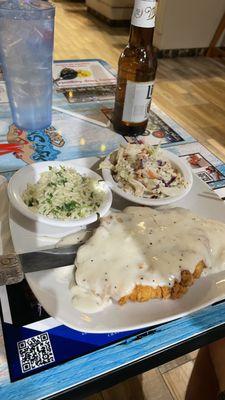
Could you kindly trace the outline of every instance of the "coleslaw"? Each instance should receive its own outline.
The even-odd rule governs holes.
[[[28,184],[27,187],[22,196],[24,203],[34,212],[42,214],[50,218],[61,219],[78,219],[86,217],[97,211],[105,197],[105,193],[99,182],[92,178],[80,175],[78,172],[73,169],[62,166],[59,169],[49,166],[49,170],[42,173],[39,181],[35,184]]]
[[[173,197],[181,193],[179,192],[188,186],[188,182],[184,178],[180,171],[176,167],[172,165],[170,161],[166,160],[159,146],[155,147],[142,144],[128,144],[126,145],[120,145],[119,149],[111,154],[110,158],[101,163],[101,168],[107,168],[111,170],[113,178],[121,189],[138,197],[144,197],[154,199],[170,197]]]

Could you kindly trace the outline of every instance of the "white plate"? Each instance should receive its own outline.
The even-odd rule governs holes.
[[[98,333],[126,331],[155,325],[160,323],[169,321],[188,314],[215,302],[225,298],[225,272],[205,278],[200,278],[189,290],[187,294],[180,299],[175,301],[170,300],[166,301],[160,300],[155,300],[144,303],[128,303],[124,306],[112,305],[100,313],[89,315],[82,314],[74,309],[71,302],[71,297],[69,289],[69,285],[73,276],[73,266],[31,273],[26,275],[29,284],[35,295],[48,313],[55,318],[64,324],[74,329],[86,332]],[[208,189],[207,185],[194,176],[194,183],[191,192],[183,199],[174,205],[188,208],[202,216],[208,217],[225,222],[225,205],[214,193]],[[31,237],[28,231],[16,222],[12,216],[10,219],[10,224],[13,241],[16,251],[20,252],[44,248],[43,243],[46,246],[52,246],[54,239],[50,238],[45,238],[35,235]],[[114,208],[122,209],[130,203],[126,202],[115,195],[113,203]],[[24,235],[29,236],[29,240],[24,240]]]
[[[178,201],[185,197],[191,189],[193,182],[193,177],[191,169],[187,162],[183,160],[173,153],[167,150],[161,149],[162,159],[172,162],[170,163],[179,170],[187,182],[188,183],[186,188],[180,190],[179,195],[171,197],[161,198],[157,199],[153,199],[145,197],[137,197],[132,194],[121,189],[116,181],[114,180],[110,169],[104,168],[102,170],[103,177],[108,186],[116,193],[120,196],[128,200],[138,204],[149,206],[159,206],[168,205]],[[110,159],[110,153],[106,159]]]
[[[189,289],[188,293],[179,300],[154,300],[143,303],[128,303],[122,307],[116,304],[111,306],[103,311],[96,314],[83,314],[77,311],[72,307],[69,286],[73,272],[73,266],[41,272],[36,272],[32,274],[26,274],[27,279],[30,286],[35,295],[48,313],[62,323],[73,329],[80,331],[92,333],[104,333],[126,331],[141,328],[148,327],[169,321],[186,315],[222,299],[225,297],[225,273],[220,273],[209,278],[203,278],[198,280],[193,287]]]
[[[85,218],[60,220],[52,218],[49,218],[41,214],[32,212],[22,199],[22,194],[26,189],[28,184],[34,184],[39,180],[43,172],[48,171],[48,167],[50,166],[58,168],[62,166],[74,169],[83,176],[89,177],[98,180],[103,178],[95,172],[86,167],[78,165],[76,160],[71,160],[69,161],[57,161],[43,162],[29,165],[22,168],[15,173],[10,180],[8,186],[8,191],[9,199],[14,208],[26,217],[33,221],[58,228],[70,229],[74,227],[85,226],[97,220],[97,211],[102,217],[106,214],[110,208],[112,201],[112,195],[111,191],[105,183],[106,182],[100,182],[102,188],[105,194],[104,198],[98,210]]]

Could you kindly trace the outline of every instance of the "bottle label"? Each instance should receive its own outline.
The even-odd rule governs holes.
[[[157,8],[157,0],[135,0],[135,1],[131,22],[131,24],[135,26],[147,28],[151,28],[155,27],[155,20]]]
[[[139,123],[144,121],[148,119],[149,111],[154,83],[154,81],[150,82],[139,82],[127,81],[125,95],[124,106],[123,110],[122,121],[127,122]]]

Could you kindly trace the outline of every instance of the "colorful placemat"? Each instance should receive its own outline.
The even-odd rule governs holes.
[[[34,374],[69,360],[94,351],[137,333],[138,331],[118,333],[100,334],[90,334],[79,332],[62,325],[47,314],[33,294],[25,280],[17,284],[0,287],[1,313],[2,326],[10,376],[12,382]]]
[[[4,338],[11,380],[14,381],[69,360],[97,350],[102,347],[107,346],[125,337],[130,337],[134,332],[118,334],[95,335],[81,333],[61,325],[54,319],[48,316],[33,295],[25,280],[19,284],[6,287],[0,287],[0,293],[2,312],[2,321]],[[52,126],[42,131],[35,132],[20,130],[12,124],[10,111],[8,103],[1,103],[0,116],[0,144],[8,144],[9,151],[4,154],[0,155],[0,173],[9,178],[15,171],[29,163],[47,160],[64,160],[76,158],[95,156],[101,157],[118,147],[120,143],[124,142],[124,138],[110,130],[58,111],[54,111]],[[160,144],[186,159],[194,172],[214,190],[221,198],[225,199],[225,164],[211,153],[156,107],[153,104],[146,134],[135,139],[125,138],[128,141],[155,145]],[[62,93],[54,94],[54,101],[57,106],[71,112],[71,106],[66,100]],[[113,103],[97,105],[98,109],[109,115]],[[92,103],[92,116],[95,112],[95,108]]]

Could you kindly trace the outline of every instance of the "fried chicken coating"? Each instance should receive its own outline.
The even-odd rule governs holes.
[[[196,279],[200,278],[203,270],[206,267],[203,261],[200,261],[196,266],[195,270],[193,274],[187,270],[181,270],[181,278],[180,282],[176,281],[172,287],[166,286],[160,287],[162,286],[153,287],[145,285],[136,285],[131,294],[124,296],[119,300],[119,304],[122,305],[128,301],[137,302],[143,302],[148,301],[154,299],[177,299],[184,295],[188,290],[189,287],[193,285]]]

